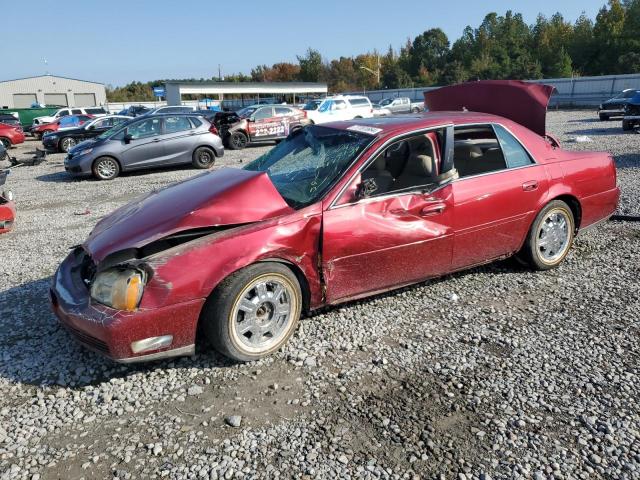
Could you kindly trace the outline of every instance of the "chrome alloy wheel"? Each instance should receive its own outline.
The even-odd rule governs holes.
[[[549,264],[553,264],[563,257],[568,249],[571,235],[570,230],[572,223],[567,212],[562,209],[552,209],[548,213],[540,225],[536,238],[536,248],[539,256],[542,261]]]
[[[68,137],[63,139],[62,144],[62,151],[66,153],[67,152],[76,145],[76,143],[75,139]]]
[[[117,173],[118,167],[113,159],[102,159],[97,166],[97,170],[101,177],[107,179],[113,177]]]
[[[286,338],[296,319],[294,317],[297,313],[299,308],[293,286],[286,277],[276,274],[268,274],[259,277],[250,282],[240,293],[236,298],[231,313],[232,328],[230,330],[232,340],[244,350],[251,353],[263,353],[278,347],[282,340]]]

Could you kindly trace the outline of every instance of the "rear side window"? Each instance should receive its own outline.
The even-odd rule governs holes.
[[[504,154],[508,168],[516,168],[526,166],[532,164],[533,162],[531,158],[527,152],[515,137],[508,132],[505,128],[500,125],[494,125],[495,131]]]
[[[284,107],[275,107],[275,116],[279,117],[288,116],[292,115],[292,110],[288,108]]]
[[[506,164],[500,144],[493,129],[490,125],[478,125],[480,126],[456,127],[454,137],[454,164],[459,173],[460,177],[472,176],[506,169]]]
[[[165,133],[173,133],[192,129],[192,126],[188,118],[189,117],[178,116],[172,117],[170,116],[165,118]]]
[[[85,111],[88,114],[104,114],[107,112],[102,108],[86,108]]]
[[[83,113],[81,109],[72,109],[72,114],[81,114]]]
[[[202,125],[202,121],[199,119],[195,117],[189,117],[192,124],[194,128],[197,128],[201,126]]]
[[[369,101],[367,99],[363,98],[353,98],[348,100],[353,107],[369,107],[370,105]]]

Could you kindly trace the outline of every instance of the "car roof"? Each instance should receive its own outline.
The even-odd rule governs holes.
[[[379,129],[378,135],[386,135],[400,132],[453,124],[511,122],[506,118],[494,115],[476,112],[458,111],[439,111],[435,112],[426,112],[414,114],[397,116],[376,117],[364,119],[356,119],[348,121],[322,123],[321,126],[343,129],[358,125]]]

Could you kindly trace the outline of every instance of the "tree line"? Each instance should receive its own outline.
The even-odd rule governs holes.
[[[489,12],[478,27],[467,26],[462,35],[452,44],[442,29],[433,28],[407,41],[398,51],[391,46],[383,54],[375,51],[349,57],[326,60],[317,49],[309,48],[305,54],[297,57],[297,63],[281,62],[271,66],[263,65],[255,66],[248,75],[240,73],[226,76],[223,81],[234,82],[260,81],[281,82],[302,81],[327,83],[331,92],[336,92],[443,85],[478,79],[534,79],[632,73],[640,72],[640,0],[609,0],[608,4],[601,8],[594,21],[584,14],[572,23],[558,13],[550,17],[539,15],[534,25],[528,25],[520,14],[508,10],[504,16]],[[114,102],[153,100],[152,87],[163,85],[164,79],[150,82],[133,82],[122,87],[107,87],[108,100]],[[199,80],[216,81],[217,77]]]

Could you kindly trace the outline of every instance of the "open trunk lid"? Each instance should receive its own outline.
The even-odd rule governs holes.
[[[546,133],[546,113],[550,98],[555,89],[553,86],[512,80],[490,80],[488,81],[469,82],[441,88],[424,93],[425,105],[432,111],[456,111],[465,110],[496,115],[510,119],[544,137]]]

